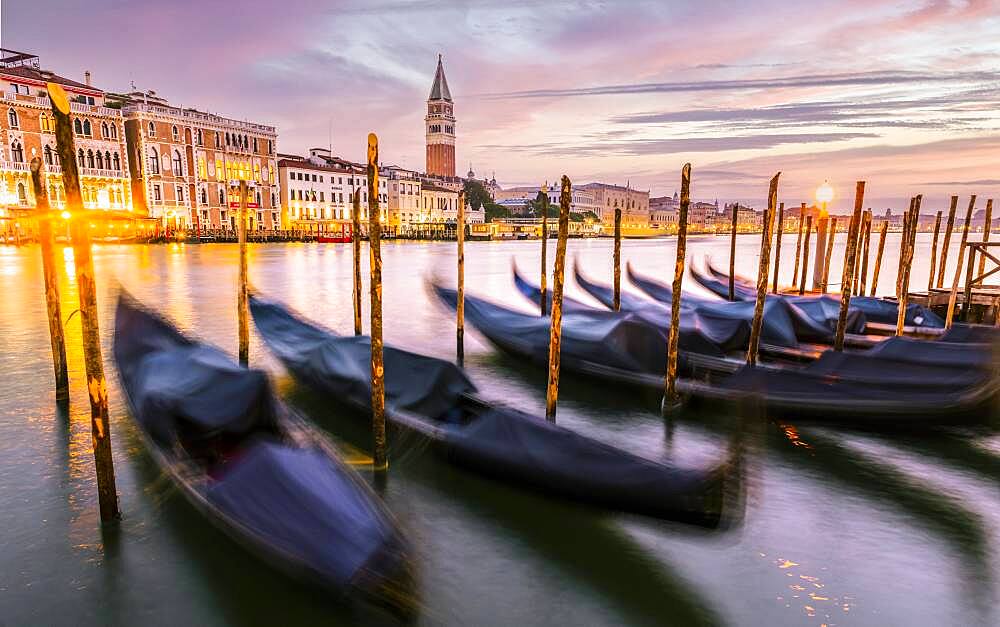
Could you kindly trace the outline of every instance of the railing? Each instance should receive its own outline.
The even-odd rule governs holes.
[[[967,255],[965,255],[966,271],[963,299],[962,320],[968,321],[972,305],[972,293],[973,287],[982,288],[984,279],[1000,271],[1000,259],[989,252],[988,248],[1000,246],[1000,242],[966,242]],[[994,263],[995,267],[987,271],[985,267],[986,258]],[[956,275],[952,298],[954,298],[954,292],[957,288],[958,281]],[[977,269],[976,258],[977,254],[981,255]],[[959,267],[956,272],[960,271]]]
[[[92,105],[76,102],[70,102],[71,112],[93,114],[104,116],[121,118],[122,114],[121,110],[97,105]],[[48,98],[45,99],[45,104],[48,105]]]
[[[24,162],[10,161],[0,161],[0,170],[28,172],[30,171],[30,167],[28,163]]]
[[[173,117],[180,117],[220,125],[239,128],[273,135],[276,131],[275,127],[230,119],[215,115],[192,110],[141,103],[137,103],[126,106],[125,111],[143,111]]]
[[[126,175],[124,171],[103,169],[87,168],[80,168],[79,171],[82,176],[110,178],[126,178]],[[61,166],[58,166],[61,170]]]

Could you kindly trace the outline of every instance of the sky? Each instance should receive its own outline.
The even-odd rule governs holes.
[[[106,90],[151,89],[176,104],[278,126],[278,151],[297,154],[331,144],[336,155],[363,161],[368,131],[378,133],[383,162],[424,169],[424,113],[438,54],[442,54],[458,120],[457,169],[495,176],[502,186],[533,185],[567,174],[575,182],[606,181],[666,195],[678,189],[682,164],[692,163],[692,194],[695,199],[763,203],[769,178],[780,170],[779,199],[791,204],[813,200],[815,188],[827,178],[835,189],[834,212],[851,209],[856,180],[866,180],[866,207],[903,209],[910,195],[924,194],[924,213],[945,207],[950,194],[1000,198],[1000,0],[746,0],[560,0],[549,2],[522,0],[241,0],[237,2],[195,0],[2,0],[2,46],[38,54],[44,67],[79,81],[89,69],[95,85]]]

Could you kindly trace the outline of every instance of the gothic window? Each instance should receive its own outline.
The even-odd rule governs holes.
[[[197,129],[197,143],[200,147],[204,145],[203,140],[203,133],[201,129]]]
[[[182,166],[182,162],[180,152],[175,150],[174,155],[172,160],[172,164],[173,172],[175,176],[183,176]]]
[[[43,150],[44,162],[48,165],[53,165],[53,153],[52,149],[50,145],[46,145]]]
[[[111,169],[112,165],[111,154],[108,150],[105,153],[105,161],[106,167],[107,169]]]
[[[26,189],[23,183],[18,183],[17,191],[19,203],[23,204],[27,203]]]
[[[78,152],[78,163],[79,167],[86,167],[85,154],[83,150],[84,149],[79,149]]]
[[[41,132],[52,132],[52,122],[50,117],[43,111],[40,115],[40,128]]]
[[[254,152],[258,152],[258,140],[255,136],[253,139],[253,150]]]
[[[208,200],[207,191],[205,188],[202,188],[200,194],[200,200],[201,204],[208,204]]]
[[[226,138],[226,145],[229,146],[231,145],[231,137],[230,133],[227,132],[225,136]]]
[[[102,138],[109,138],[110,134],[109,128],[106,122],[102,122],[101,128],[102,134]]]
[[[87,153],[87,167],[91,168],[95,168],[94,154],[92,150],[88,150]]]
[[[116,151],[113,156],[113,166],[114,170],[119,171],[121,170],[121,164],[119,155]]]
[[[154,148],[150,148],[149,153],[149,172],[152,174],[160,174],[160,165],[158,151]]]
[[[11,128],[19,128],[19,123],[18,114],[12,106],[8,111],[9,124]]]
[[[155,132],[155,126],[154,122],[150,121],[148,124],[148,135],[151,137],[155,137],[156,133]]]
[[[215,147],[217,148],[221,148],[221,133],[217,132],[215,134]]]
[[[24,162],[24,154],[22,145],[19,141],[15,140],[11,146],[11,157],[12,161],[17,162]]]
[[[104,169],[104,159],[102,154],[99,150],[96,154],[96,160],[97,168],[100,169]]]
[[[118,134],[117,131],[117,125],[115,124],[111,124],[110,127],[110,137],[113,139],[117,139]]]
[[[83,133],[82,123],[80,119],[75,119],[74,122],[74,132],[78,135],[82,135]]]
[[[180,137],[179,136],[178,126],[174,125],[171,130],[172,137],[175,141],[176,140]]]
[[[91,124],[89,120],[83,120],[83,135],[88,137],[92,135],[92,131]]]

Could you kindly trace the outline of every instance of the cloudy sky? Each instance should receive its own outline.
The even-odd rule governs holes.
[[[242,0],[233,3],[220,0],[2,0],[2,46],[37,53],[48,68],[75,79],[90,69],[96,85],[106,90],[153,89],[174,103],[279,126],[279,150],[297,153],[332,142],[335,154],[362,160],[367,131],[379,133],[383,160],[414,168],[424,167],[423,115],[438,52],[442,54],[458,117],[458,162],[463,173],[471,162],[478,175],[493,171],[502,186],[532,184],[566,173],[575,181],[627,182],[657,194],[674,193],[684,161],[693,163],[693,194],[698,198],[761,202],[769,176],[783,171],[779,197],[789,203],[811,200],[816,185],[829,178],[846,210],[856,179],[868,180],[868,206],[901,206],[903,198],[923,192],[925,211],[939,207],[951,193],[1000,197],[1000,0],[808,0],[804,1],[530,0]]]

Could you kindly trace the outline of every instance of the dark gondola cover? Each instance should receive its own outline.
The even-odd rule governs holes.
[[[940,339],[944,342],[959,343],[975,343],[993,346],[1000,342],[1000,329],[993,327],[982,325],[976,325],[956,323],[944,333]]]
[[[619,510],[711,526],[719,523],[725,468],[684,469],[638,457],[516,410],[487,405],[471,397],[475,389],[461,370],[449,362],[385,346],[385,376],[387,417],[392,423],[405,425],[429,437],[447,459],[477,472],[567,498]],[[251,311],[262,337],[292,372],[324,393],[357,407],[370,408],[370,346],[367,339],[341,336],[310,323],[281,306],[252,297]]]
[[[893,325],[897,324],[898,306],[895,302],[876,297],[866,296],[851,296],[850,307],[864,314],[865,320],[875,323]],[[921,305],[911,303],[907,305],[905,325],[916,328],[937,329],[944,328],[944,320],[930,309]],[[710,291],[722,298],[728,297],[728,274],[717,269],[709,262],[708,266],[710,275],[692,272],[698,282]],[[835,325],[839,310],[839,297],[831,296],[802,296],[784,295],[783,297],[802,307],[809,302],[821,299],[835,303],[836,309],[832,306],[824,308],[828,312],[835,311],[832,323],[823,322],[828,325]],[[737,276],[735,280],[737,297],[748,300],[756,299],[755,287],[749,279]],[[848,333],[863,333],[863,328],[859,330],[849,322]]]
[[[897,361],[962,368],[972,367],[983,368],[994,368],[999,364],[1000,352],[995,343],[962,343],[946,340],[943,336],[938,342],[906,337],[890,337],[878,343],[864,353]]]
[[[187,499],[229,535],[259,553],[274,565],[341,594],[354,587],[369,595],[404,571],[402,553],[403,541],[391,520],[353,471],[337,459],[315,431],[296,418],[275,398],[264,372],[241,368],[218,349],[188,339],[163,319],[141,308],[125,295],[117,305],[113,353],[133,414],[146,437],[153,459],[172,477]]]

